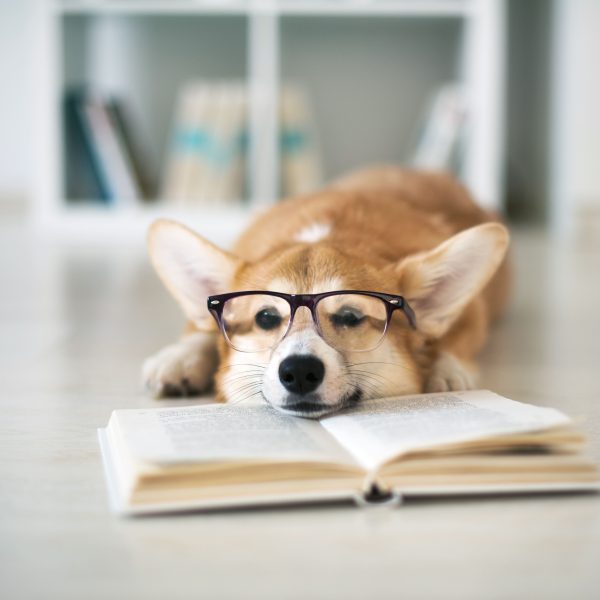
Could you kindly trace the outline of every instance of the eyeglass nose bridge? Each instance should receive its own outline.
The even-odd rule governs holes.
[[[284,337],[287,335],[294,325],[296,314],[299,308],[307,308],[312,318],[312,323],[315,327],[317,331],[321,334],[316,310],[317,302],[313,295],[303,294],[290,294],[290,298],[289,302],[290,306],[290,310],[289,325]]]

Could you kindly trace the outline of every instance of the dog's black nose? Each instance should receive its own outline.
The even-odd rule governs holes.
[[[283,360],[279,367],[279,377],[282,384],[288,391],[296,394],[303,395],[314,391],[320,384],[323,380],[325,373],[325,367],[322,361],[315,357],[310,355],[292,355]]]

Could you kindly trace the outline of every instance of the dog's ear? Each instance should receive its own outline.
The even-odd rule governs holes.
[[[400,289],[417,315],[417,327],[427,335],[433,337],[441,337],[459,316],[464,308],[486,285],[498,268],[506,252],[509,240],[508,230],[499,223],[487,223],[460,232],[432,250],[407,257],[395,268],[400,277]]]
[[[207,329],[212,319],[206,307],[207,296],[227,292],[237,269],[243,262],[231,254],[222,250],[183,225],[169,220],[161,219],[152,224],[148,233],[148,248],[152,263],[162,282],[178,302],[187,317],[201,329]]]

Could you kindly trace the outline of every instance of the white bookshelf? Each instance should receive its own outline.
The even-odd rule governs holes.
[[[283,24],[303,19],[330,21],[352,19],[355,24],[365,20],[447,20],[460,23],[460,44],[456,76],[467,85],[471,124],[463,178],[481,202],[493,209],[500,208],[501,196],[504,4],[501,0],[185,0],[51,0],[40,4],[38,26],[38,62],[37,127],[39,142],[37,190],[33,213],[36,223],[46,230],[91,235],[143,230],[151,220],[159,216],[168,216],[192,223],[205,233],[219,239],[230,238],[241,229],[249,214],[277,201],[279,137],[276,109],[282,66],[279,59],[286,44]],[[113,19],[182,18],[186,20],[235,19],[243,24],[245,39],[244,75],[249,89],[249,197],[240,207],[210,208],[194,211],[173,210],[165,200],[132,209],[110,208],[69,204],[63,194],[62,136],[60,112],[60,101],[68,76],[62,54],[67,22],[83,18],[89,22],[109,17]]]

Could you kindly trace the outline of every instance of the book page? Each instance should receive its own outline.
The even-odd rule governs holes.
[[[541,430],[570,423],[568,417],[556,410],[534,406],[513,401],[488,391],[453,392],[369,400],[349,412],[323,419],[321,423],[356,459],[359,464],[369,471],[374,470],[387,461],[411,451],[429,449],[448,444],[465,442],[497,436]]]
[[[273,462],[280,461],[301,461],[334,462],[342,464],[355,464],[351,457],[321,426],[318,422],[286,416],[267,406],[259,405],[233,406],[212,404],[188,407],[114,411],[108,429],[114,429],[120,449],[125,449],[135,461],[163,464],[189,462],[240,461],[263,459]]]

